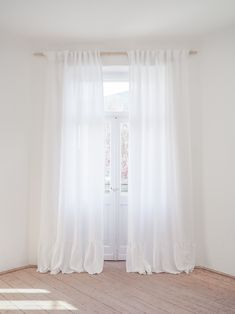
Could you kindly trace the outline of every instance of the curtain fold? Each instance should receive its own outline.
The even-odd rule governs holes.
[[[129,183],[128,206],[128,226],[127,271],[140,273],[163,272],[178,273],[183,271],[188,272],[192,270],[195,265],[193,231],[192,194],[190,132],[190,121],[187,80],[188,66],[188,51],[132,51],[128,53],[130,65],[129,143]]]
[[[40,238],[38,257],[38,271],[56,273],[61,271],[65,273],[76,272],[100,273],[103,268],[103,207],[104,185],[104,117],[102,71],[99,52],[74,52],[48,53],[48,69],[47,88],[44,115],[43,158],[42,198]]]

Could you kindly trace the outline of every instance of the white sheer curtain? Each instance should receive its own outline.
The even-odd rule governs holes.
[[[65,273],[78,272],[100,273],[103,268],[103,206],[104,184],[104,117],[101,63],[99,53],[95,52],[64,52],[62,53],[48,53],[48,64],[47,97],[46,99],[44,126],[43,179],[42,206],[38,266],[40,272],[50,271],[54,273],[61,271]]]
[[[192,204],[191,179],[190,146],[190,125],[187,78],[188,51],[133,51],[129,53],[130,67],[130,92],[129,123],[130,127],[129,150],[129,183],[127,271],[140,273],[163,272],[178,273],[183,271],[188,272],[194,268],[194,254]]]

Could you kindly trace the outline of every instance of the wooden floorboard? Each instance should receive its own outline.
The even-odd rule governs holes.
[[[180,314],[195,313],[211,314],[222,313],[235,314],[235,280],[203,269],[195,269],[191,274],[185,274],[173,275],[164,273],[149,275],[142,275],[131,273],[125,273],[125,262],[105,262],[104,271],[98,275],[90,275],[86,273],[62,274],[53,275],[37,273],[35,268],[29,268],[2,275],[0,278],[0,313],[100,313],[104,314],[109,313],[131,313],[135,314],[142,313],[147,313],[164,314],[169,313]]]

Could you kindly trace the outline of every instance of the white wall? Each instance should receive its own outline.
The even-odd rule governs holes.
[[[186,41],[180,44],[172,41],[166,43],[139,44],[138,48],[170,47],[196,47],[199,51],[199,56],[192,56],[190,90],[192,98],[192,145],[195,219],[197,254],[197,264],[235,275],[235,229],[233,225],[235,220],[235,195],[234,191],[235,173],[235,129],[234,125],[235,109],[235,88],[234,84],[235,58],[234,30],[226,30],[224,33],[208,36],[202,46],[197,42]],[[39,229],[41,171],[42,111],[43,99],[42,95],[45,60],[36,58],[32,58],[31,78],[29,83],[29,56],[24,53],[19,54],[0,51],[1,55],[0,62],[0,85],[1,89],[0,100],[0,192],[0,270],[19,266],[29,263],[36,264],[37,248]],[[123,43],[119,43],[115,46],[110,43],[108,46],[95,44],[103,50],[119,50],[136,48],[134,44],[128,46]],[[29,107],[28,95],[29,89],[31,94]]]
[[[197,230],[198,264],[223,272],[230,274],[235,275],[235,27],[223,32],[209,36],[205,40],[204,46],[201,52],[202,109],[202,114],[203,118],[202,123],[202,171],[201,176],[203,197],[202,198],[202,206],[197,208]]]
[[[30,136],[30,171],[29,204],[29,253],[29,263],[36,265],[37,263],[37,254],[40,222],[41,192],[42,166],[42,146],[43,124],[43,111],[45,79],[46,63],[47,62],[45,58],[35,57],[31,57],[31,71],[30,75],[31,77],[30,88],[31,118],[30,127],[31,131]]]
[[[28,125],[29,119],[29,61],[28,54],[13,46],[8,47],[8,43],[1,41],[0,54],[0,271],[22,266],[28,264],[28,211],[29,155]]]

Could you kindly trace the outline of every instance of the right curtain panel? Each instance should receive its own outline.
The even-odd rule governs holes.
[[[129,121],[130,134],[129,141],[129,177],[128,224],[127,271],[143,273],[162,272],[176,273],[183,272],[189,272],[194,269],[195,262],[193,228],[192,185],[191,166],[190,127],[190,109],[188,87],[188,65],[189,51],[164,51],[132,51],[128,53],[130,68],[130,88]]]

